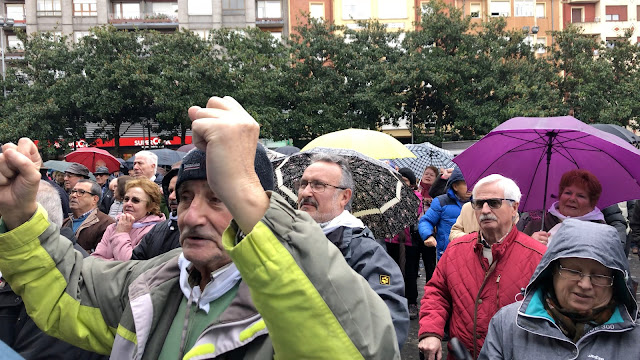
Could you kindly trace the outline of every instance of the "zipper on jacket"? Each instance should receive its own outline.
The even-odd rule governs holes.
[[[499,304],[500,295],[499,290],[500,292],[499,284],[501,276],[501,274],[500,273],[497,277],[496,282],[496,311],[500,309],[500,302]]]
[[[476,359],[479,352],[477,348],[477,329],[478,307],[478,301],[490,275],[496,267],[497,263],[495,260],[490,266],[486,273],[482,283],[476,296],[474,302],[474,311],[473,334],[473,358]]]

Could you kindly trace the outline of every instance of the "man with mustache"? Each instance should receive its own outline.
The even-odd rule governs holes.
[[[391,313],[399,346],[402,347],[408,336],[409,318],[407,301],[404,295],[404,278],[397,264],[386,251],[382,244],[377,241],[369,228],[364,225],[361,221],[350,213],[355,187],[352,173],[347,162],[343,157],[331,154],[317,154],[312,157],[311,162],[296,185],[298,193],[298,208],[306,212],[319,224],[326,236],[342,253],[350,267],[367,280],[372,289],[385,301]]]
[[[515,226],[521,193],[514,181],[501,175],[493,174],[478,181],[474,187],[471,205],[480,228],[478,232],[474,232],[451,241],[438,262],[433,276],[426,286],[420,309],[419,348],[424,354],[426,360],[440,360],[442,356],[441,340],[444,336],[445,325],[449,322],[449,333],[451,337],[457,337],[476,359],[478,355],[488,331],[489,320],[501,307],[522,299],[527,284],[546,249],[544,245],[521,232]]]
[[[156,225],[148,232],[137,246],[133,250],[131,260],[146,260],[167,252],[180,246],[179,238],[180,234],[177,221],[177,214],[178,204],[175,191],[178,175],[179,168],[182,162],[173,165],[174,168],[167,172],[162,180],[163,195],[169,208],[169,215],[168,219]]]
[[[115,222],[115,220],[98,209],[98,205],[101,195],[101,191],[100,187],[95,181],[87,179],[79,179],[70,191],[69,200],[69,206],[71,210],[71,216],[65,219],[61,226],[71,228],[77,240],[77,243],[89,253],[93,252],[98,244],[101,240],[106,229],[109,225]]]
[[[73,251],[68,241],[62,242],[56,226],[49,224],[46,212],[35,201],[41,158],[32,140],[24,138],[16,144],[4,144],[0,161],[0,271],[24,302],[30,316],[45,331],[73,344],[118,359],[305,359],[400,359],[394,328],[386,305],[363,278],[351,270],[340,252],[328,242],[318,225],[305,214],[295,210],[280,196],[267,190],[273,189],[273,171],[265,150],[258,145],[259,125],[233,98],[212,97],[205,108],[190,107],[194,143],[198,149],[186,154],[177,177],[176,188],[181,248],[145,261],[108,262],[95,258],[84,259]]]

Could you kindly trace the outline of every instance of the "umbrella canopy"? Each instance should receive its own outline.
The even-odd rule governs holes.
[[[286,155],[276,151],[266,148],[265,148],[267,155],[270,161],[273,162],[281,160],[285,157],[286,157]]]
[[[437,168],[453,168],[455,165],[452,160],[454,156],[451,152],[433,145],[428,142],[426,142],[419,144],[408,144],[404,145],[417,157],[413,158],[394,159],[394,163],[400,168],[406,167],[411,169],[415,174],[417,179],[421,179],[422,176],[427,166],[434,166]]]
[[[115,157],[105,150],[93,147],[87,147],[85,148],[80,148],[75,151],[70,153],[65,156],[65,160],[69,162],[75,162],[86,166],[89,170],[91,172],[95,171],[98,166],[106,166],[111,173],[119,171],[120,167],[120,163]]]
[[[621,126],[612,124],[594,124],[590,125],[600,130],[612,134],[621,138],[631,144],[637,147],[640,146],[640,137],[629,130]]]
[[[480,179],[492,173],[501,174],[514,180],[519,186],[523,194],[520,205],[522,211],[546,209],[551,202],[558,198],[557,192],[561,176],[567,171],[574,169],[584,169],[593,173],[601,183],[603,190],[597,206],[601,209],[618,202],[640,198],[640,151],[617,137],[594,128],[570,116],[562,117],[536,118],[517,117],[507,121],[493,130],[483,138],[455,158],[454,162],[458,164],[469,186],[473,185]]]
[[[282,159],[280,163],[275,162],[276,191],[285,197],[293,206],[297,209],[297,191],[294,187],[294,182],[302,177],[304,171],[311,163],[310,159],[313,154],[327,152],[345,157],[348,161],[354,177],[355,189],[351,213],[361,219],[373,232],[377,238],[386,238],[394,236],[416,222],[419,200],[413,191],[400,180],[400,175],[383,162],[370,158],[355,151],[339,149],[315,148]]]
[[[183,152],[187,153],[188,152],[192,149],[196,147],[195,146],[194,144],[187,144],[182,146],[181,146],[176,150],[179,152]]]
[[[275,151],[282,154],[286,155],[290,155],[300,152],[300,148],[293,146],[281,146],[283,147],[276,148]]]
[[[164,149],[160,149],[146,150],[158,156],[158,166],[170,166],[177,162],[182,160],[182,159],[186,154],[186,152],[181,152],[163,148]],[[135,160],[135,156],[133,156],[126,161],[132,165]]]
[[[347,129],[325,134],[315,139],[305,146],[302,150],[304,151],[319,147],[329,148],[354,150],[375,159],[380,159],[415,158],[414,154],[395,138],[387,134],[378,131],[359,129]]]
[[[67,169],[72,163],[70,162],[55,160],[50,160],[45,162],[44,162],[42,167],[48,169],[55,170],[53,171],[65,172]]]

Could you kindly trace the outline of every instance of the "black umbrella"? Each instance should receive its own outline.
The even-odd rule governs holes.
[[[329,153],[343,156],[348,160],[355,182],[355,192],[352,205],[352,214],[362,220],[372,231],[377,238],[391,238],[416,222],[419,200],[414,191],[404,185],[399,174],[385,163],[368,157],[352,150],[320,148],[314,148],[309,150],[292,155],[274,163],[276,182],[276,191],[282,195],[290,202],[292,206],[297,207],[297,192],[293,184],[297,180],[301,178],[304,171],[310,164],[312,155],[319,153]]]
[[[592,126],[600,130],[617,136],[621,138],[631,144],[637,147],[640,147],[640,137],[629,130],[621,126],[613,124],[592,124]]]

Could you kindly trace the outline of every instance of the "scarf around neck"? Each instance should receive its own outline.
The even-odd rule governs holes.
[[[609,320],[613,314],[617,305],[613,297],[607,305],[597,308],[592,309],[585,313],[574,312],[561,308],[553,290],[545,291],[544,303],[544,307],[547,312],[553,319],[565,336],[570,339],[575,343],[587,332],[595,327],[603,324]]]
[[[562,221],[569,218],[585,221],[589,221],[604,222],[604,216],[600,209],[596,207],[590,212],[584,215],[576,217],[572,217],[561,214],[557,208],[559,201],[555,201],[548,210],[550,214],[556,217],[560,220],[560,223],[556,224],[553,228],[549,229],[550,236],[549,241],[562,225]]]
[[[365,227],[364,223],[359,219],[354,216],[348,211],[344,210],[341,214],[336,217],[328,222],[323,223],[319,223],[325,235],[329,234],[334,230],[340,227],[361,228]]]

